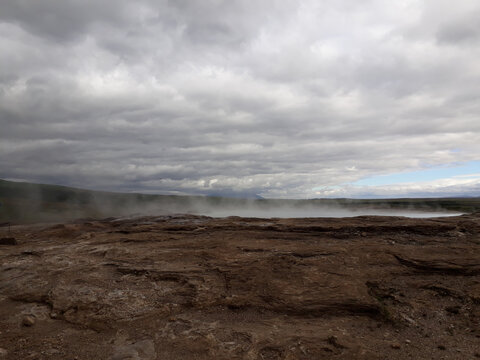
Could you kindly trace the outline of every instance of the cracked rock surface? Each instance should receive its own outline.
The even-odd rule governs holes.
[[[185,215],[77,221],[63,224],[14,225],[11,234],[17,242],[0,246],[0,357],[11,359],[108,359],[116,360],[195,359],[464,359],[480,357],[480,213],[455,217],[425,219],[367,216],[353,218],[265,219],[230,217],[224,219]],[[6,236],[5,229],[0,228],[0,237]]]

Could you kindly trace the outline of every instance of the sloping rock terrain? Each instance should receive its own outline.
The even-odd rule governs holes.
[[[0,245],[0,359],[109,359],[113,360],[204,359],[480,359],[480,213],[455,217],[424,219],[367,216],[351,218],[265,219],[231,217],[223,219],[185,215],[94,220],[87,219],[69,223],[13,226],[10,233],[0,227],[0,238],[15,238]]]

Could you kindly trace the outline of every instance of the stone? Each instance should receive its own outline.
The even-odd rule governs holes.
[[[57,319],[58,317],[58,313],[57,313],[53,311],[53,312],[50,313],[50,318],[53,319]]]
[[[35,323],[35,318],[32,316],[24,316],[22,320],[22,325],[28,327],[30,327],[34,325]]]
[[[2,348],[0,348],[0,358],[6,358],[7,354],[8,356],[8,351],[6,349]]]
[[[328,337],[327,342],[331,345],[332,345],[337,348],[341,349],[345,349],[346,347],[345,345],[341,344],[336,336],[332,335],[333,336]]]
[[[401,347],[400,343],[396,342],[392,343],[391,342],[390,347],[393,349],[400,349]]]

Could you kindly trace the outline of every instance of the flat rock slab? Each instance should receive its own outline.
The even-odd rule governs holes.
[[[213,218],[188,215],[78,221],[55,225],[41,224],[11,227],[13,238],[1,233],[2,239],[13,239],[16,246],[0,246],[0,342],[3,351],[11,359],[182,359],[389,359],[473,358],[480,350],[480,282],[479,278],[480,218],[478,214],[436,219],[411,219],[399,217],[377,217],[298,219]]]

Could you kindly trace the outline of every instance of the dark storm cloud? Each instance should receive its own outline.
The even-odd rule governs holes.
[[[0,3],[0,177],[112,190],[233,195],[257,194],[274,197],[346,196],[363,193],[374,194],[376,190],[344,186],[362,177],[478,159],[480,127],[478,45],[476,15],[480,9],[474,0],[463,2],[452,10],[449,1],[407,1],[388,5],[376,0],[361,4],[354,1],[264,1],[256,3],[241,1],[56,1],[9,1]],[[451,178],[448,183],[422,184],[424,190],[478,191],[478,183]],[[394,194],[421,190],[404,187],[377,190]]]

